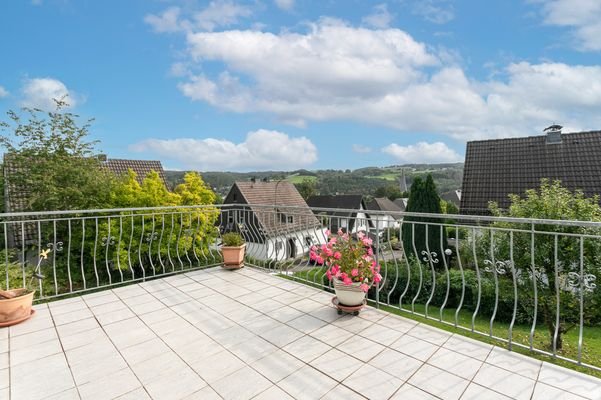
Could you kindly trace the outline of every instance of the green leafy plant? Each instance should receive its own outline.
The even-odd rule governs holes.
[[[222,236],[222,240],[223,246],[230,247],[238,247],[244,244],[244,240],[243,238],[239,233],[235,232],[231,232],[227,233]]]

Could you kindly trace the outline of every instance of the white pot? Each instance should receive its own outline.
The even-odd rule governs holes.
[[[340,280],[334,278],[334,285],[335,293],[337,297],[339,303],[346,306],[357,306],[363,304],[365,297],[366,293],[360,288],[361,282],[355,282],[350,285],[346,285]]]

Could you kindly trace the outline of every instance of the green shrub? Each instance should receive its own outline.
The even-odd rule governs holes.
[[[244,240],[240,234],[236,232],[230,232],[228,233],[227,233],[222,236],[222,240],[223,246],[230,247],[238,247],[244,244]]]

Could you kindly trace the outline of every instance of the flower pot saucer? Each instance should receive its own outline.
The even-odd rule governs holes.
[[[226,264],[224,263],[221,267],[227,270],[233,270],[240,269],[244,267],[244,264]]]
[[[362,304],[354,306],[348,306],[340,303],[338,300],[337,296],[333,296],[332,301],[333,305],[337,308],[338,313],[340,316],[343,312],[355,315],[358,315],[360,311],[364,308],[366,304],[366,300],[364,299],[362,303]]]
[[[35,310],[33,309],[31,309],[30,314],[27,315],[23,317],[13,320],[2,322],[0,324],[0,328],[2,327],[6,327],[10,326],[15,325],[24,321],[28,319],[35,314]]]

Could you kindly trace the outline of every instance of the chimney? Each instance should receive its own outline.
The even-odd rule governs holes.
[[[562,142],[561,135],[561,130],[563,127],[559,125],[555,124],[544,129],[543,132],[547,133],[546,142],[548,144],[559,144]]]
[[[99,154],[96,156],[98,160],[102,162],[106,162],[108,158],[106,154]]]

